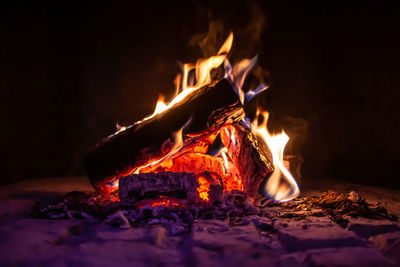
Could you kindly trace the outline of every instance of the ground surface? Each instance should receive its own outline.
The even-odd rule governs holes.
[[[25,266],[68,266],[72,265],[97,266],[225,266],[400,266],[400,232],[399,223],[386,220],[375,220],[359,218],[350,218],[346,230],[335,223],[324,213],[304,218],[282,218],[280,207],[265,207],[266,212],[273,215],[273,219],[252,215],[234,226],[225,220],[196,220],[189,234],[172,236],[169,230],[160,224],[148,225],[126,229],[115,228],[104,222],[91,224],[84,220],[53,220],[32,218],[31,211],[36,201],[46,200],[57,197],[74,190],[93,190],[85,177],[64,177],[23,182],[2,187],[0,191],[0,265]],[[376,188],[325,181],[303,188],[303,195],[318,194],[329,189],[347,193],[353,190],[357,191],[369,201],[379,201],[392,213],[400,217],[400,192]]]

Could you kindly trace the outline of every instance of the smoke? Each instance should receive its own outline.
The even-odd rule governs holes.
[[[203,57],[210,57],[216,55],[220,46],[224,42],[224,37],[230,33],[225,29],[223,21],[217,20],[211,20],[209,23],[208,33],[204,33],[196,34],[190,39],[189,44],[191,46],[196,46],[198,45],[201,50]]]
[[[251,58],[260,52],[262,43],[261,40],[262,34],[266,28],[266,18],[262,9],[255,2],[251,1],[246,5],[245,3],[240,3],[240,8],[221,6],[223,7],[215,6],[207,11],[208,28],[207,32],[195,34],[189,41],[189,46],[198,46],[201,50],[204,57],[209,57],[216,54],[220,46],[229,34],[230,32],[234,32],[235,38],[232,56],[238,59]],[[199,12],[198,16],[200,20],[205,18],[202,18],[204,12]],[[200,10],[205,10],[203,6]],[[237,3],[232,3],[233,6]]]

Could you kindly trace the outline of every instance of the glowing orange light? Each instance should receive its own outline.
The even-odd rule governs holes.
[[[190,63],[184,64],[183,69],[183,74],[178,74],[175,80],[176,90],[177,95],[171,100],[168,104],[164,102],[164,98],[162,96],[157,102],[156,107],[154,112],[150,115],[141,120],[136,122],[135,124],[138,124],[150,119],[163,112],[171,108],[185,99],[189,95],[200,88],[209,84],[212,82],[211,75],[212,70],[219,67],[225,60],[232,46],[233,38],[233,33],[231,33],[227,39],[221,47],[219,51],[216,56],[212,56],[208,58],[204,59],[198,59],[195,65]],[[189,79],[189,74],[194,68],[196,76],[194,80]],[[194,83],[193,81],[197,81]]]
[[[206,154],[209,146],[217,136],[219,130],[229,132],[225,126],[219,129],[213,129],[214,133],[205,133],[186,135],[186,140],[183,139],[183,127],[173,134],[173,145],[163,156],[157,155],[144,162],[140,162],[141,166],[134,166],[108,179],[108,183],[102,186],[109,192],[117,191],[119,178],[133,173],[138,174],[146,172],[175,171],[195,172],[199,185],[197,189],[199,197],[204,201],[208,201],[208,193],[211,183],[207,178],[202,176],[201,172],[215,172],[223,181],[224,190],[244,190],[242,179],[226,148],[221,149],[215,157]],[[256,89],[245,92],[243,86],[246,76],[251,72],[257,61],[257,56],[251,59],[244,59],[232,66],[229,62],[228,57],[233,41],[233,33],[230,33],[216,55],[203,59],[198,59],[195,64],[191,63],[183,64],[181,71],[174,80],[176,92],[174,98],[166,102],[164,96],[160,95],[157,102],[153,113],[138,121],[133,125],[137,125],[154,117],[172,108],[181,102],[185,101],[189,95],[202,87],[213,83],[211,71],[224,64],[226,78],[237,94],[241,103],[245,105],[254,96],[268,88],[265,84],[260,84]],[[265,118],[262,123],[258,125],[258,120],[253,121],[250,126],[249,121],[243,120],[254,134],[262,140],[271,151],[274,171],[269,177],[266,183],[265,191],[268,196],[277,201],[287,201],[299,195],[299,189],[295,180],[283,163],[283,151],[289,138],[283,131],[279,134],[271,134],[267,128],[268,112],[257,111]],[[167,197],[150,201],[151,206],[163,205],[170,206],[181,205]],[[120,126],[117,122],[117,130],[115,134],[118,134],[133,126]],[[230,137],[233,144],[238,145],[235,134],[231,132]],[[203,135],[208,135],[207,139],[196,139]],[[202,163],[215,161],[208,165]],[[190,143],[190,140],[196,140],[196,143]]]
[[[151,162],[137,168],[136,169],[134,172],[136,174],[142,173],[141,172],[142,169],[154,166],[158,164],[160,164],[164,161],[167,160],[182,148],[184,143],[182,134],[183,126],[181,129],[174,133],[174,145],[167,154],[163,156],[163,157],[157,160],[151,161]]]
[[[201,199],[205,201],[208,201],[209,199],[208,195],[209,187],[211,183],[205,178],[201,176],[197,178],[197,179],[199,183],[199,188],[198,186],[197,190]]]
[[[280,134],[271,134],[267,128],[267,124],[269,113],[265,111],[261,111],[258,108],[256,119],[252,123],[252,132],[262,140],[267,145],[271,152],[273,161],[274,171],[269,178],[264,189],[267,195],[275,200],[283,202],[288,201],[298,196],[300,192],[296,181],[284,165],[283,160],[283,155],[284,149],[289,139],[289,138],[283,130]],[[261,114],[263,118],[262,124],[258,124],[258,115]]]

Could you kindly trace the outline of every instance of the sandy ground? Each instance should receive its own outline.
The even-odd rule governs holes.
[[[226,221],[210,220],[199,220],[195,222],[191,233],[183,236],[171,236],[166,229],[159,225],[152,225],[124,230],[114,228],[103,222],[96,224],[89,224],[83,220],[52,220],[31,218],[30,213],[36,201],[40,201],[52,199],[74,190],[88,191],[93,190],[86,177],[76,177],[72,176],[28,181],[0,187],[0,266],[9,266],[132,266],[297,266],[400,266],[400,229],[396,228],[399,224],[383,221],[354,220],[352,229],[344,229],[325,217],[302,220],[296,220],[277,218],[273,223],[275,230],[272,234],[260,231],[252,222],[263,219],[257,216],[250,218],[249,223],[233,227],[229,226]],[[327,181],[320,181],[303,188],[303,194],[318,194],[329,189],[341,192],[357,191],[369,201],[379,201],[391,212],[400,217],[400,191]]]

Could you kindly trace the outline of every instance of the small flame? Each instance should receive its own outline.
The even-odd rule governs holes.
[[[125,126],[120,125],[117,121],[116,126],[117,131],[114,133],[117,134],[121,132],[126,130],[128,128]]]
[[[179,151],[183,146],[184,145],[183,138],[183,128],[185,127],[183,127],[177,131],[173,134],[174,136],[174,144],[173,146],[168,153],[161,158],[157,160],[151,162],[145,165],[139,167],[135,169],[134,174],[139,174],[142,169],[146,168],[150,168],[158,164],[162,164],[164,162],[163,161],[171,159],[173,155]]]
[[[198,186],[197,190],[201,199],[205,201],[208,201],[209,199],[208,194],[209,188],[211,183],[205,178],[201,176],[200,175],[197,179],[197,180],[199,184],[199,188]]]
[[[227,156],[227,149],[225,146],[220,152],[222,157],[224,161],[224,166],[225,170],[224,171],[226,175],[228,172],[229,166],[229,162]]]
[[[283,131],[279,134],[271,134],[267,128],[267,123],[269,115],[268,111],[261,111],[258,108],[256,119],[252,123],[252,132],[257,136],[267,145],[271,152],[274,169],[274,171],[269,178],[265,187],[265,191],[267,195],[277,201],[286,202],[298,196],[300,192],[296,181],[284,165],[283,160],[283,155],[284,149],[289,139],[288,135]],[[259,126],[258,121],[258,115],[263,115],[263,121]]]
[[[268,89],[268,85],[261,83],[257,88],[253,90],[249,90],[246,94],[243,90],[243,85],[246,78],[248,74],[249,74],[256,64],[259,56],[256,56],[251,59],[244,59],[239,62],[232,67],[232,66],[227,58],[224,63],[225,72],[225,76],[228,80],[234,89],[240,100],[243,105],[247,104],[253,97],[267,89]]]
[[[159,97],[156,105],[155,110],[153,114],[158,114],[160,113],[167,108],[167,104],[165,104],[164,99],[165,101],[165,97],[163,95],[159,95]]]

